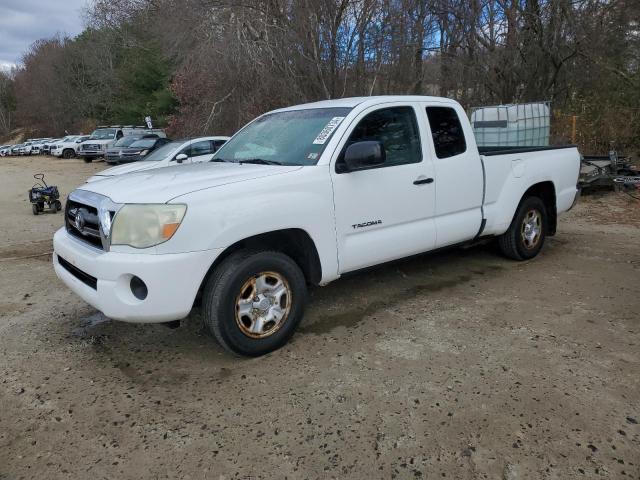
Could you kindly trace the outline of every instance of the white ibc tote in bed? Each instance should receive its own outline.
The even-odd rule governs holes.
[[[471,122],[477,143],[479,147],[494,146],[548,146],[550,134],[550,102],[537,102],[535,103],[500,105],[473,108],[471,114]]]

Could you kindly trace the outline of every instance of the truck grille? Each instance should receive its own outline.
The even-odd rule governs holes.
[[[97,208],[68,198],[65,209],[65,226],[68,233],[73,236],[83,241],[88,243],[94,247],[103,250],[103,246],[101,238]]]
[[[100,150],[100,145],[98,144],[83,144],[82,146],[82,150],[86,150],[91,151]]]

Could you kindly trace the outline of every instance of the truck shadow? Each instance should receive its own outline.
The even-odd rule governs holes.
[[[489,244],[466,248],[460,248],[425,254],[401,260],[348,275],[325,287],[312,289],[311,300],[307,313],[298,331],[303,334],[326,334],[340,327],[357,328],[364,319],[383,309],[389,309],[416,298],[439,292],[472,282],[476,279],[498,273],[505,269],[510,262],[497,255],[494,247]]]
[[[481,289],[482,283],[497,275],[508,275],[510,269],[520,268],[524,263],[510,261],[500,256],[493,243],[466,248],[457,248],[417,256],[347,275],[327,286],[311,288],[310,301],[304,318],[291,343],[282,350],[298,349],[298,344],[308,335],[322,336],[342,327],[350,331],[366,326],[368,318],[376,321],[377,312],[392,309],[417,298],[431,295],[438,296],[460,294],[454,290],[460,286]],[[208,333],[203,324],[201,308],[196,307],[188,318],[181,322],[179,328],[171,329],[161,325],[138,325],[112,321],[94,311],[73,325],[70,338],[92,350],[98,362],[119,357],[112,366],[118,368],[127,378],[145,381],[141,371],[152,372],[156,369],[144,370],[142,366],[151,360],[180,369],[176,359],[192,359],[188,364],[198,364],[207,369],[221,369],[214,377],[224,380],[241,362],[243,371],[250,363],[260,361],[233,356],[222,349]],[[543,255],[552,256],[564,242],[549,239]],[[279,352],[274,352],[264,358],[282,356]]]

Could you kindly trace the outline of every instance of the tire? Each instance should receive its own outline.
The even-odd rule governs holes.
[[[85,163],[92,163],[93,159],[94,158],[88,157],[84,157],[83,159]]]
[[[38,207],[35,203],[33,204],[32,205],[32,209],[33,215],[38,215],[39,211]]]
[[[498,242],[501,252],[507,257],[516,260],[521,261],[530,259],[538,255],[544,244],[548,222],[546,209],[543,201],[539,197],[531,196],[522,200],[517,210],[513,220],[508,230],[498,238]]]
[[[57,199],[54,203],[54,208],[55,212],[59,212],[62,208],[62,205],[60,201],[58,200]]]
[[[260,356],[280,348],[289,340],[303,316],[307,295],[306,281],[302,272],[296,263],[288,256],[276,251],[241,250],[232,254],[220,263],[211,274],[205,285],[203,299],[203,315],[205,324],[221,346],[233,353],[246,356]],[[242,302],[247,309],[244,315],[240,312]],[[274,313],[283,313],[280,319],[275,318]]]
[[[72,149],[64,149],[62,155],[64,159],[70,159],[75,157],[75,151]]]

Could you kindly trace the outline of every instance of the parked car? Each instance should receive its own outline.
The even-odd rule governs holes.
[[[555,235],[558,215],[570,209],[577,198],[580,155],[575,146],[478,148],[464,109],[452,99],[418,96],[382,96],[331,100],[281,109],[262,115],[234,135],[215,155],[212,162],[142,171],[86,184],[72,192],[66,205],[65,226],[55,233],[53,262],[56,273],[79,296],[112,319],[134,322],[164,322],[186,317],[201,293],[204,323],[223,346],[236,354],[257,356],[278,348],[290,338],[303,316],[308,284],[324,285],[349,272],[444,247],[495,238],[503,254],[514,260],[530,260],[540,252],[547,236]]]
[[[82,142],[78,151],[78,155],[82,157],[87,162],[91,162],[93,159],[104,156],[107,149],[115,145],[117,141],[126,136],[132,135],[149,134],[155,134],[159,137],[166,138],[164,131],[160,129],[151,129],[142,126],[138,127],[130,126],[113,126],[109,127],[98,127],[86,141]]]
[[[21,150],[23,146],[23,144],[17,144],[13,146],[12,146],[10,150],[10,154],[13,156],[21,155],[20,154]]]
[[[123,137],[115,143],[113,147],[107,149],[105,153],[105,162],[112,164],[117,164],[122,156],[121,154],[122,150],[131,146],[135,142],[141,139],[146,138],[159,138],[157,134],[137,134]]]
[[[43,153],[43,148],[45,143],[51,140],[50,138],[44,138],[42,139],[36,139],[32,142],[30,154],[33,155],[39,154]]]
[[[50,151],[51,155],[68,159],[76,156],[82,142],[90,137],[87,135],[71,135],[59,140],[55,143],[51,145],[51,149]]]
[[[123,148],[120,152],[118,162],[116,163],[131,163],[143,160],[145,156],[149,154],[159,147],[160,147],[171,141],[166,138],[144,138],[134,142],[128,147]]]
[[[51,154],[51,149],[55,143],[60,141],[63,139],[61,138],[58,138],[54,139],[50,139],[43,144],[42,149],[42,153],[45,154]]]
[[[0,157],[4,157],[5,156],[10,155],[10,151],[12,147],[12,145],[3,145],[1,146],[0,147]]]
[[[230,138],[223,136],[213,136],[211,137],[202,137],[172,141],[157,149],[148,155],[141,161],[113,167],[102,171],[88,179],[87,182],[90,182],[128,173],[159,168],[174,165],[206,162],[211,160],[215,152]]]
[[[22,144],[19,150],[19,155],[30,155],[31,151],[32,141],[26,141],[26,142]]]

